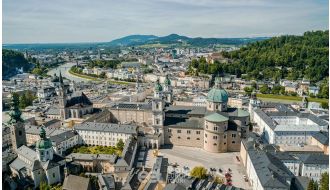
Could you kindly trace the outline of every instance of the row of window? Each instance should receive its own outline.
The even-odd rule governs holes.
[[[187,140],[190,140],[192,138],[188,137],[187,136]],[[179,136],[176,138],[181,139],[181,137]],[[196,140],[200,140],[200,138],[196,138]],[[170,135],[169,138],[172,138]]]
[[[232,134],[232,138],[236,138],[236,134]],[[217,139],[217,136],[213,136],[213,139]],[[226,139],[226,135],[224,135],[224,139]],[[205,134],[206,139],[207,138],[207,134]]]
[[[232,144],[235,144],[235,141],[232,141]],[[205,141],[205,144],[207,144],[207,141]],[[226,142],[224,142],[224,145],[226,145]],[[213,145],[217,145],[215,142]]]
[[[191,130],[187,130],[186,132],[187,134],[191,134]],[[177,133],[182,133],[182,131],[181,130],[177,130]],[[170,133],[173,131],[170,129],[168,129],[168,132]],[[200,134],[200,131],[196,131],[196,134]]]

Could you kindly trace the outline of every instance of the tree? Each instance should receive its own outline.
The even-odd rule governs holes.
[[[40,183],[39,188],[41,190],[51,190],[51,188],[47,183],[47,181],[46,183],[43,179]]]
[[[321,107],[324,109],[329,109],[329,106],[327,102],[321,102]]]
[[[204,167],[200,166],[196,166],[198,167],[194,167],[192,170],[191,169],[190,176],[200,179],[205,179],[207,176],[207,171]]]
[[[329,176],[328,172],[326,172],[321,175],[320,184],[320,190],[328,190],[329,188]]]
[[[116,145],[117,148],[122,151],[124,149],[124,145],[125,145],[122,139],[119,139],[119,140]]]
[[[307,190],[318,190],[318,185],[317,181],[315,181],[312,179],[311,179],[308,184]]]
[[[260,92],[263,94],[267,94],[269,89],[268,90],[268,86],[265,84],[260,88]]]
[[[253,90],[253,89],[249,87],[245,87],[244,90],[246,94],[250,96]]]

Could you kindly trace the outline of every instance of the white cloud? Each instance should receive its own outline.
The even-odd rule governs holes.
[[[105,41],[131,34],[145,34],[166,35],[172,33],[176,33],[190,36],[225,37],[266,36],[284,34],[299,34],[309,30],[328,29],[328,1],[322,0],[237,0],[127,0],[123,1],[115,0],[100,0],[96,1],[84,0],[58,0],[54,1],[34,0],[3,0],[3,43],[61,42]]]

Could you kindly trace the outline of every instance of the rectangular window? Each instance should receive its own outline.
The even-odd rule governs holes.
[[[200,134],[200,131],[196,131],[196,134]]]
[[[232,138],[236,138],[236,134],[232,134]]]
[[[191,131],[189,130],[187,130],[187,134],[191,134]]]
[[[217,136],[213,136],[213,139],[216,140],[217,140]]]
[[[168,132],[171,132],[171,129],[168,129]]]
[[[181,133],[181,130],[177,130],[177,133]]]
[[[205,134],[205,137],[207,137],[207,134]]]
[[[214,131],[217,131],[218,129],[218,127],[214,127]]]

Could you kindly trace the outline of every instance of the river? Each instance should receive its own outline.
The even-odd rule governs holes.
[[[82,82],[82,81],[86,82],[90,80],[86,79],[74,76],[75,75],[72,75],[68,72],[71,67],[75,65],[75,63],[71,62],[70,62],[63,64],[58,67],[51,70],[47,73],[48,75],[53,76],[55,72],[58,77],[60,72],[61,72],[63,77],[64,77],[72,81],[78,82]]]

